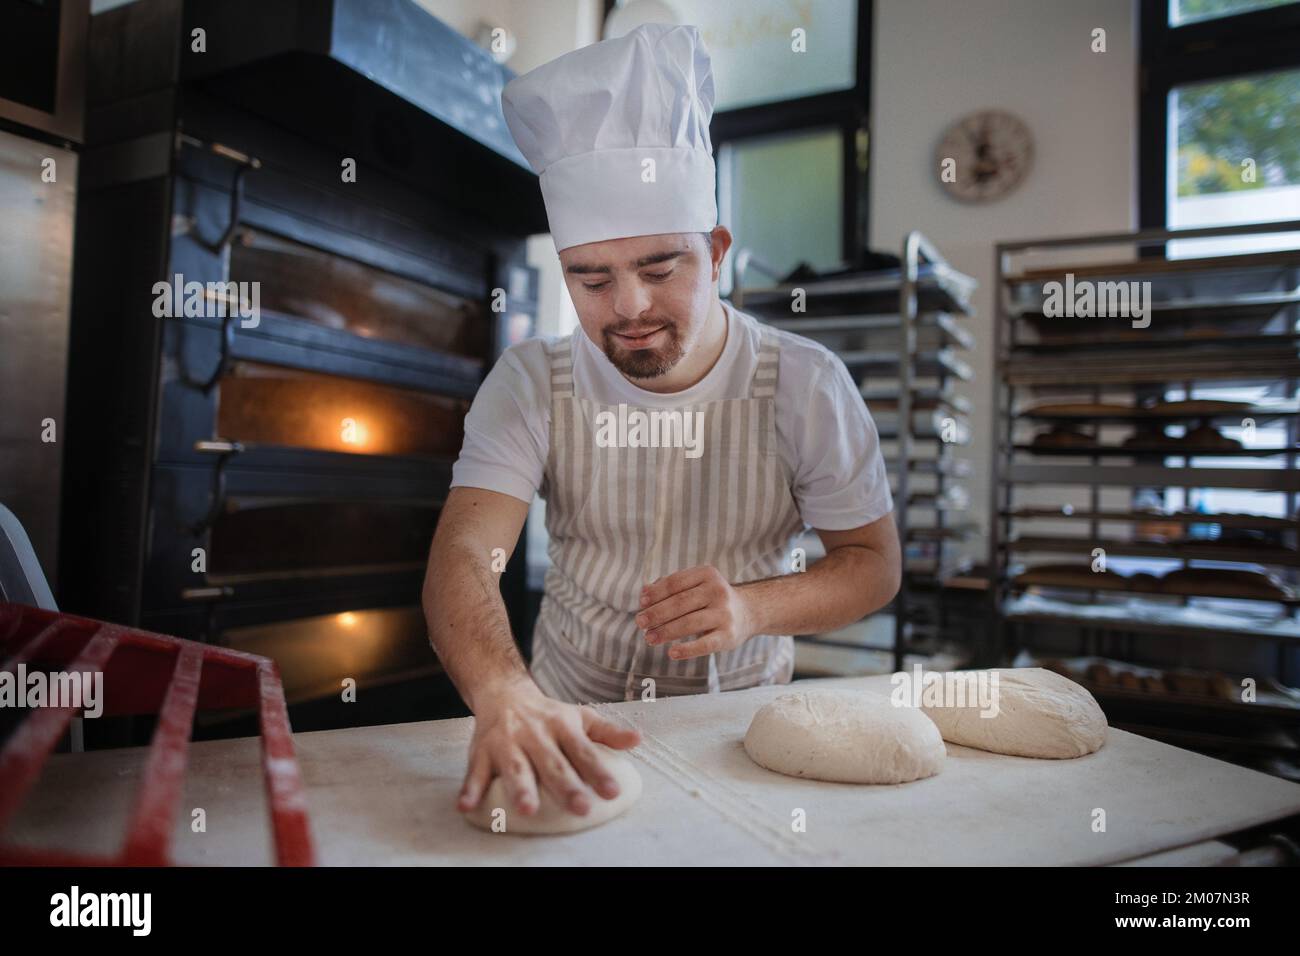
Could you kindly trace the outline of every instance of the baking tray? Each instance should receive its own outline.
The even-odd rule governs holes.
[[[1073,357],[1068,361],[1037,356],[1031,359],[1013,358],[1006,361],[1003,368],[1007,383],[1012,385],[1067,384],[1077,387],[1083,384],[1155,384],[1199,380],[1266,380],[1272,378],[1300,377],[1300,354],[1294,346],[1251,349],[1248,356],[1236,349],[1187,350],[1145,350],[1139,354],[1099,352]]]
[[[947,418],[954,422],[954,436],[945,444],[954,445],[965,445],[970,442],[971,434],[968,419],[964,413],[939,409],[933,410],[916,410],[912,416],[912,437],[916,439],[942,439],[945,427],[944,423]],[[873,418],[877,427],[878,437],[882,440],[894,440],[898,438],[898,415],[887,411],[878,413],[873,411]]]
[[[805,281],[774,286],[743,289],[741,310],[755,315],[788,316],[794,289],[804,289],[810,313],[834,314],[855,313],[876,314],[898,312],[903,275],[901,269],[888,269],[826,279]],[[925,263],[918,267],[917,296],[919,309],[926,312],[973,313],[971,298],[978,285],[978,281],[946,265]]]
[[[1285,613],[1258,614],[1251,616],[1236,613],[1229,615],[1204,609],[1150,602],[1133,592],[1110,590],[1106,594],[1130,599],[1116,603],[1077,603],[1026,592],[1003,603],[1002,610],[1006,620],[1047,623],[1057,627],[1066,624],[1088,630],[1104,630],[1180,638],[1186,637],[1217,641],[1237,638],[1290,643],[1300,642],[1300,620]]]
[[[180,818],[194,716],[198,710],[253,709],[259,716],[260,737],[251,741],[262,752],[251,782],[265,788],[272,837],[264,848],[281,865],[313,865],[315,856],[283,691],[275,663],[267,658],[46,610],[8,603],[0,604],[0,666],[12,673],[21,665],[65,673],[103,673],[103,716],[157,714],[157,724],[150,747],[142,751],[126,784],[131,787],[124,837],[101,836],[95,853],[76,840],[31,844],[16,823],[29,803],[39,815],[49,794],[41,788],[42,774],[50,775],[50,765],[88,758],[88,754],[51,755],[82,707],[44,707],[25,717],[0,748],[0,864],[76,866],[107,865],[142,866],[173,863],[176,832],[187,830],[189,821]]]
[[[1152,465],[1109,466],[1084,464],[1030,464],[1012,463],[1007,470],[1006,476],[1011,482],[1072,485],[1107,485],[1123,487],[1235,488],[1268,491],[1300,492],[1300,471],[1289,469],[1245,469],[1202,467],[1163,467]]]
[[[1232,296],[1173,299],[1151,303],[1151,329],[1106,330],[1120,341],[1141,341],[1159,337],[1161,330],[1168,325],[1203,325],[1221,328],[1228,337],[1262,331],[1283,309],[1300,304],[1300,291],[1248,293]],[[1059,328],[1067,322],[1098,323],[1104,328],[1107,320],[1057,316],[1049,317],[1038,308],[1018,304],[1009,310],[1010,317],[1028,322],[1041,336],[1050,328]],[[1116,317],[1115,323],[1124,321]],[[1069,337],[1082,339],[1082,335]]]
[[[1144,456],[1209,458],[1232,457],[1269,457],[1300,452],[1300,447],[1250,448],[1228,448],[1222,449],[1159,445],[1122,447],[1110,445],[1047,447],[1030,444],[1018,444],[1013,446],[1016,451],[1031,453],[1041,456],[1064,456],[1127,457]]]
[[[771,320],[766,324],[807,337],[813,337],[835,352],[858,350],[885,350],[899,352],[902,348],[899,315],[889,316],[862,316],[800,317]],[[953,347],[970,350],[975,348],[975,336],[948,313],[923,313],[915,323],[917,349],[922,351]]]
[[[1000,544],[1009,550],[1024,552],[1090,553],[1096,548],[1103,548],[1109,556],[1119,555],[1170,558],[1185,560],[1248,563],[1268,566],[1300,568],[1300,552],[1289,548],[1263,548],[1256,544],[1243,543],[1236,547],[1220,546],[1216,541],[1130,541],[1072,536],[1021,535]],[[1212,517],[1206,516],[1209,524],[1215,522]]]
[[[946,477],[969,477],[972,473],[971,463],[965,459],[947,458],[943,459],[913,459],[908,462],[909,473],[923,475],[942,475]],[[896,473],[898,469],[897,459],[886,456],[884,460],[887,472]]]
[[[1197,524],[1212,523],[1225,527],[1269,529],[1295,532],[1300,531],[1300,522],[1292,519],[1233,513],[1205,513],[1183,512],[1168,513],[1109,511],[1096,511],[1080,509],[1065,513],[1059,509],[1035,507],[1000,511],[1001,516],[1021,519],[1088,520],[1126,522],[1173,522],[1185,524]]]
[[[964,381],[970,381],[974,376],[970,366],[958,356],[953,349],[945,348],[917,352],[913,365],[915,376],[926,377],[949,375]],[[896,369],[900,363],[900,353],[896,350],[856,350],[837,353],[839,357],[851,372],[863,377],[886,370]],[[864,382],[861,387],[866,387]]]
[[[1025,352],[1035,354],[1079,350],[1112,350],[1125,352],[1164,347],[1179,343],[1189,348],[1233,348],[1278,347],[1293,344],[1300,339],[1300,333],[1243,331],[1238,333],[1218,328],[1213,335],[1187,334],[1175,336],[1152,334],[1150,330],[1131,329],[1127,331],[1096,334],[1049,336],[1032,342],[1019,340],[1009,346],[1013,354]]]
[[[1077,278],[1140,279],[1188,274],[1195,277],[1233,273],[1260,273],[1273,274],[1292,268],[1300,268],[1300,250],[1279,251],[1206,257],[1169,258],[1165,257],[1152,257],[1118,263],[1099,263],[1044,267],[1006,275],[1003,280],[1014,286],[1062,280],[1068,272]]]
[[[1252,418],[1256,423],[1300,415],[1300,403],[1292,401],[1256,405],[1231,411],[1205,412],[1172,411],[1166,408],[1135,408],[1122,412],[1117,410],[1104,413],[1044,413],[1035,411],[1031,408],[1013,412],[1014,418],[1053,422],[1082,422],[1113,423],[1156,422],[1215,421],[1239,424],[1245,418]]]
[[[1050,584],[1018,584],[1014,576],[1008,579],[1007,586],[1011,592],[1023,592],[1032,589],[1051,591],[1084,592],[1099,591],[1175,599],[1196,598],[1201,597],[1284,606],[1288,608],[1300,607],[1300,598],[1264,597],[1247,597],[1206,589],[1193,594],[1167,592],[1147,585],[1135,586],[1128,582],[1124,587],[1102,575],[1097,576],[1103,580],[1091,585],[1054,583]],[[1087,565],[1081,565],[1081,570],[1087,570]]]

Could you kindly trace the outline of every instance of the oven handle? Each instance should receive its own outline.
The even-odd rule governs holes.
[[[220,335],[220,354],[216,368],[206,380],[195,383],[200,390],[206,394],[211,392],[222,378],[228,374],[232,361],[232,356],[234,344],[234,316],[227,309],[222,317]]]
[[[243,197],[244,177],[250,169],[261,169],[263,164],[258,158],[216,141],[206,141],[184,133],[178,133],[176,139],[176,150],[185,145],[207,150],[213,154],[236,163],[230,196],[229,215],[228,224],[219,239],[214,243],[198,240],[211,251],[217,254],[223,253],[233,239],[239,225],[239,212]]]
[[[204,149],[236,164],[230,195],[228,222],[221,236],[213,243],[196,237],[201,244],[214,254],[223,255],[230,245],[240,225],[240,209],[243,198],[245,177],[248,171],[262,168],[262,163],[257,157],[249,155],[218,142],[208,142],[183,133],[177,135],[177,151],[182,144]],[[224,310],[221,331],[221,354],[218,366],[209,378],[197,386],[205,393],[210,392],[221,378],[228,373],[233,347],[233,324],[229,310]]]
[[[233,587],[225,586],[212,586],[210,587],[198,587],[182,589],[180,596],[183,601],[214,601],[232,597],[234,593]]]
[[[194,446],[195,452],[215,454],[218,456],[213,468],[212,487],[208,511],[204,517],[189,528],[194,536],[202,536],[214,525],[225,505],[226,493],[226,482],[225,467],[232,457],[244,451],[244,447],[240,442],[218,439],[197,441]]]

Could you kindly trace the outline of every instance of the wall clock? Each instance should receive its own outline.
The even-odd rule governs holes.
[[[1031,169],[1033,157],[1033,140],[1027,125],[1016,116],[1002,110],[982,110],[968,115],[954,122],[944,133],[935,150],[935,173],[942,188],[953,198],[966,202],[986,202],[1003,197],[1019,186]]]

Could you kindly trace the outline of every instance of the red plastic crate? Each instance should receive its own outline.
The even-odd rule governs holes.
[[[0,749],[0,865],[139,866],[171,865],[171,836],[181,797],[195,710],[238,708],[258,710],[263,764],[277,863],[286,866],[314,866],[315,856],[281,681],[275,663],[269,658],[23,605],[0,603],[0,670],[15,671],[18,664],[49,671],[103,673],[103,716],[155,714],[159,717],[121,851],[109,858],[70,851],[28,849],[6,844],[4,833],[39,777],[39,772],[80,709],[48,707],[30,713]]]

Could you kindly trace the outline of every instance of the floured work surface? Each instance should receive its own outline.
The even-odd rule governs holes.
[[[598,706],[641,729],[644,743],[632,752],[644,782],[644,796],[626,814],[596,829],[556,837],[481,832],[467,824],[454,809],[472,729],[470,718],[297,734],[294,738],[320,863],[324,864],[798,865],[835,864],[924,865],[1069,865],[1114,863],[1184,846],[1300,812],[1300,786],[1114,729],[1100,752],[1073,760],[1040,760],[997,755],[950,745],[944,770],[936,777],[896,786],[838,784],[786,777],[760,768],[744,753],[742,738],[755,711],[792,684],[723,694]],[[175,843],[177,862],[199,864],[268,864],[273,861],[257,738],[194,743]],[[19,844],[107,851],[120,839],[142,768],[144,749],[55,755],[6,837]],[[888,694],[888,676],[798,682],[797,687],[861,687]],[[206,832],[193,832],[194,808],[202,808]],[[1094,832],[1095,810],[1105,811],[1105,832]],[[799,810],[806,823],[805,832],[794,832]]]

